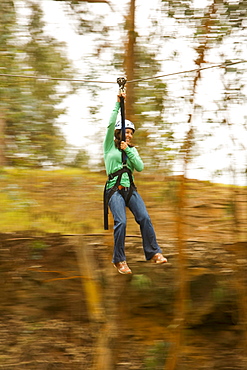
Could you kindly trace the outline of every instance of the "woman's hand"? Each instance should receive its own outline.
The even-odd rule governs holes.
[[[127,150],[125,149],[129,146],[128,145],[126,142],[122,141],[121,140],[120,147],[121,150]]]
[[[120,102],[120,97],[122,96],[125,100],[126,96],[126,93],[123,92],[118,95],[117,96],[117,102]]]

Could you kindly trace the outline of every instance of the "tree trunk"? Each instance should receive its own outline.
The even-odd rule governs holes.
[[[135,0],[130,0],[129,13],[126,18],[126,27],[128,31],[128,38],[126,44],[125,59],[124,64],[124,68],[126,72],[127,82],[126,106],[126,118],[133,122],[135,121],[134,114],[134,104],[135,100],[134,91],[134,85],[131,83],[128,84],[128,81],[134,80],[135,68],[135,45],[136,41],[135,22]]]
[[[1,167],[6,165],[5,148],[5,131],[6,123],[5,118],[4,118],[2,113],[0,113],[0,167]]]
[[[124,294],[128,286],[129,281],[132,277],[120,275],[111,265],[110,260],[111,248],[109,248],[109,256],[105,256],[101,261],[102,265],[106,264],[102,271],[106,271],[104,275],[104,287],[102,287],[101,275],[99,266],[95,257],[92,245],[90,245],[86,237],[78,236],[75,240],[75,245],[79,267],[81,273],[83,290],[86,297],[88,315],[91,325],[91,330],[94,336],[94,344],[92,364],[89,370],[111,370],[115,369],[118,353],[118,340],[119,336],[118,323],[122,321],[119,317],[119,308],[120,300]],[[107,232],[105,242],[107,245],[112,244],[112,236],[110,239]]]

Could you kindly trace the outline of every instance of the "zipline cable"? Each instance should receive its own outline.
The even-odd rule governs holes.
[[[166,74],[155,76],[127,81],[125,82],[128,83],[133,83],[161,78],[173,76],[181,74],[191,73],[215,68],[225,68],[230,66],[247,62],[247,60],[240,60],[242,61],[228,62],[227,62],[220,64],[198,68],[193,69],[184,71],[174,72]],[[74,82],[88,83],[105,84],[115,84],[115,81],[98,81],[96,80],[78,79],[60,78],[44,76],[21,75],[17,74],[8,74],[0,73],[0,77],[21,78],[26,79],[47,80],[63,81]]]
[[[223,68],[233,65],[247,62],[247,60],[243,60],[245,61],[239,61],[219,64],[211,66],[204,67],[198,68],[193,69],[185,71],[175,72],[167,74],[157,76],[153,77],[149,77],[140,79],[137,79],[129,81],[127,82],[130,83],[139,82],[148,80],[157,79],[163,77],[167,77],[175,75],[183,74],[201,71],[214,68]]]

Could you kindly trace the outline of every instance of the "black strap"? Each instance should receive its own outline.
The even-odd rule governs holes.
[[[132,177],[132,173],[130,169],[126,166],[125,166],[120,169],[108,175],[108,179],[111,180],[115,177],[121,175],[119,174],[123,174],[125,172],[129,173]]]
[[[121,120],[121,131],[122,135],[121,137],[122,141],[126,142],[125,129],[125,112],[124,101],[124,97],[122,96],[120,96],[120,102]],[[122,150],[122,161],[123,165],[125,165],[127,161],[127,156],[124,150]]]

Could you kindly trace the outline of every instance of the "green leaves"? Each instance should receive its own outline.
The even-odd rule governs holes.
[[[43,14],[39,4],[30,2],[30,15],[25,17],[24,31],[21,35],[28,35],[28,37],[19,37],[18,30],[20,26],[16,23],[15,9],[12,2],[8,0],[3,0],[1,5],[0,18],[0,50],[5,51],[0,54],[0,72],[10,75],[27,75],[34,78],[0,77],[1,118],[3,123],[0,128],[0,135],[3,139],[3,144],[0,148],[0,160],[1,164],[15,165],[40,166],[47,161],[53,164],[58,164],[64,159],[66,148],[66,142],[60,130],[56,124],[56,120],[64,110],[58,107],[65,97],[73,91],[74,87],[71,83],[60,82],[55,78],[73,78],[73,70],[65,54],[64,44],[45,34],[44,27]],[[38,79],[42,76],[46,79]]]

